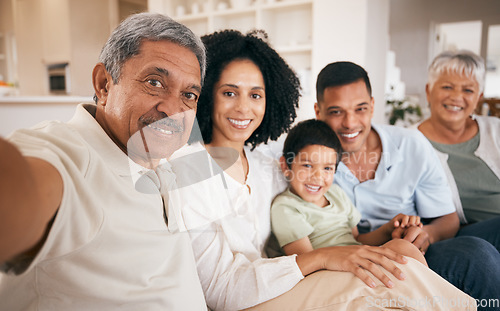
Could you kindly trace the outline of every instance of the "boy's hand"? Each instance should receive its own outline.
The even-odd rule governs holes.
[[[424,225],[422,224],[419,216],[401,214],[397,214],[391,221],[394,225],[394,229],[397,228],[408,228],[412,226],[419,226],[421,229]]]

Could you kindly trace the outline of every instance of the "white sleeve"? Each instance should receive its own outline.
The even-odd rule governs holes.
[[[208,306],[213,310],[238,310],[250,307],[266,301],[285,293],[297,284],[304,277],[296,264],[295,255],[273,258],[262,258],[257,255],[246,255],[242,252],[231,249],[227,239],[223,221],[210,224],[202,229],[190,231],[193,248],[197,263],[198,272]]]

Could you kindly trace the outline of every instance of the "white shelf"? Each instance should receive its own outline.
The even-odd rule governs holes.
[[[303,98],[310,97],[313,86],[312,72],[314,51],[317,47],[313,35],[316,13],[314,9],[315,1],[330,1],[328,0],[255,0],[250,6],[231,8],[231,0],[206,0],[202,2],[198,0],[149,0],[150,8],[157,12],[172,16],[176,20],[184,24],[200,36],[224,29],[236,29],[244,33],[254,29],[262,29],[268,34],[269,42],[298,74],[303,85]],[[221,3],[225,3],[225,8],[220,8]],[[175,14],[180,11],[182,15]],[[192,10],[196,14],[191,14]]]
[[[270,10],[275,9],[280,9],[285,7],[290,8],[296,6],[309,5],[313,3],[313,0],[283,0],[281,1],[276,1],[272,3],[257,4],[257,6],[261,6],[262,9],[266,9]]]
[[[314,0],[257,0],[247,7],[231,8],[231,0],[207,0],[202,6],[198,0],[181,1],[177,0],[149,0],[158,4],[154,5],[160,12],[171,16],[178,21],[185,24],[199,35],[211,33],[218,30],[232,28],[245,32],[252,29],[263,29],[268,33],[271,43],[279,46],[283,46],[312,41],[312,17]],[[308,25],[304,29],[292,21],[300,21]],[[194,10],[193,6],[197,7],[195,15],[189,12]],[[225,8],[220,8],[221,3],[225,3]],[[292,50],[289,48],[283,48],[287,52]],[[300,49],[303,53],[307,49]],[[183,12],[180,16],[179,11]]]
[[[94,102],[92,97],[76,96],[70,96],[62,95],[60,96],[0,96],[0,105],[13,104],[69,104],[88,103],[92,103]]]
[[[301,45],[281,46],[275,46],[276,51],[279,51],[277,52],[285,54],[296,53],[308,53],[312,52],[312,45],[308,44],[305,44]]]
[[[231,0],[148,0],[148,6],[151,11],[173,16],[190,28],[198,35],[205,35],[218,30],[232,28],[245,33],[253,29],[262,29],[268,34],[269,42],[297,73],[301,80],[304,92],[299,110],[300,115],[314,118],[315,82],[317,75],[324,66],[335,61],[353,61],[370,70],[370,75],[374,88],[376,107],[375,111],[382,111],[382,113],[375,113],[374,122],[386,123],[383,115],[384,105],[385,57],[388,44],[388,26],[384,21],[389,14],[386,0],[354,1],[308,0],[253,0],[253,5],[240,9],[231,8]],[[374,12],[382,18],[366,18],[366,12]],[[185,14],[178,17],[176,13],[182,5]],[[226,6],[224,11],[215,9]],[[198,14],[190,15],[193,11]]]
[[[235,9],[233,8],[229,8],[221,10],[216,10],[212,13],[215,17],[220,16],[225,16],[236,15],[247,14],[251,13],[255,14],[256,10],[256,7],[252,6],[251,6],[247,8],[239,8]]]
[[[208,19],[209,18],[209,14],[207,13],[198,13],[196,14],[187,14],[175,17],[176,16],[172,17],[177,21],[182,23],[185,22],[200,20]]]

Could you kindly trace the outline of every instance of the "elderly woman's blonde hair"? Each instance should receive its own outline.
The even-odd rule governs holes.
[[[436,56],[429,67],[428,74],[428,83],[431,90],[436,80],[444,73],[463,75],[475,79],[479,85],[479,89],[482,94],[484,87],[485,74],[486,72],[485,63],[482,57],[468,50],[459,50],[457,51],[445,51]]]

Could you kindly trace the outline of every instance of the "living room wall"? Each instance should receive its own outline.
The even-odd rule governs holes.
[[[390,36],[390,49],[396,53],[396,65],[401,69],[401,80],[406,84],[406,94],[419,96],[421,105],[425,105],[425,85],[427,77],[427,69],[434,56],[431,52],[431,33],[435,24],[479,20],[483,25],[482,35],[481,56],[486,59],[487,36],[488,26],[500,24],[500,1],[495,0],[390,0],[389,30]]]

